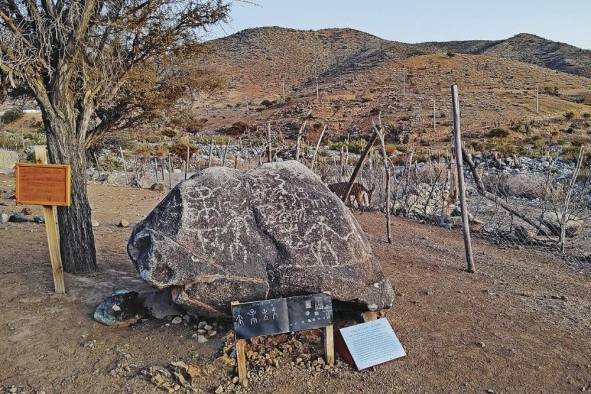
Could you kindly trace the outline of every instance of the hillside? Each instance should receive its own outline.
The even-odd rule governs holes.
[[[470,54],[484,54],[537,65],[555,70],[582,76],[591,77],[591,51],[578,48],[574,46],[549,40],[530,34],[519,34],[506,40],[492,41],[461,41],[430,44],[447,51]]]
[[[266,86],[281,87],[282,83],[291,86],[309,82],[317,76],[324,77],[361,71],[378,66],[389,60],[402,60],[413,56],[449,52],[486,55],[528,63],[559,71],[582,76],[591,77],[591,51],[582,49],[566,44],[555,42],[529,34],[520,34],[505,40],[493,41],[476,41],[432,42],[416,44],[409,44],[387,40],[353,29],[326,29],[315,31],[306,31],[273,27],[265,27],[245,30],[230,36],[208,42],[212,53],[205,62],[232,76],[230,85],[239,85],[254,94],[259,90],[257,83],[264,79]]]
[[[573,112],[577,116],[591,113],[591,79],[571,73],[553,70],[548,66],[565,67],[576,63],[555,60],[550,64],[533,64],[561,56],[572,58],[561,46],[553,52],[544,52],[537,46],[525,49],[532,36],[520,35],[504,41],[476,41],[440,43],[407,44],[387,41],[353,29],[329,29],[317,31],[302,31],[270,27],[246,30],[237,34],[210,42],[211,55],[205,58],[205,64],[228,78],[227,88],[210,97],[204,97],[197,105],[202,116],[207,119],[206,132],[224,132],[236,122],[248,125],[251,131],[270,123],[292,137],[310,109],[317,125],[323,123],[329,125],[328,140],[339,140],[348,134],[354,138],[365,134],[371,126],[371,117],[380,112],[390,131],[389,139],[393,143],[410,143],[434,147],[447,143],[450,124],[449,85],[457,82],[460,87],[464,128],[468,131],[468,138],[481,139],[496,127],[512,128],[511,139],[521,143],[538,133],[551,143],[588,139],[586,123],[572,123],[562,117],[566,112]],[[583,65],[586,51],[580,50],[578,64]],[[536,89],[539,89],[539,113],[536,107]],[[316,96],[316,76],[318,77],[319,100]],[[564,137],[566,128],[574,130]],[[545,48],[553,47],[547,40]]]

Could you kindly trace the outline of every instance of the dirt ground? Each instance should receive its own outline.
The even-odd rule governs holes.
[[[463,245],[460,233],[397,218],[393,219],[394,244],[384,243],[384,218],[374,212],[357,215],[398,295],[394,307],[386,314],[409,355],[404,358],[359,373],[347,368],[317,373],[287,363],[269,371],[264,378],[252,382],[246,390],[257,393],[446,392],[545,393],[591,391],[591,269],[584,267],[575,269],[560,262],[549,260],[526,249],[503,249],[477,239],[474,246],[477,274],[463,272]],[[126,244],[131,228],[120,228],[115,225],[123,218],[135,224],[164,196],[160,193],[130,188],[90,185],[90,192],[94,218],[101,223],[95,231],[100,272],[91,276],[66,275],[67,296],[53,296],[44,226],[32,223],[0,225],[0,391],[38,393],[162,393],[138,371],[180,360],[209,370],[196,384],[197,392],[213,392],[224,381],[231,379],[231,372],[214,362],[222,343],[222,333],[204,345],[190,337],[195,332],[192,325],[170,325],[150,319],[128,328],[112,329],[97,323],[91,318],[96,304],[116,288],[145,289],[126,254]],[[7,199],[14,180],[0,174],[0,212],[12,212],[22,209]],[[42,214],[36,206],[33,213]]]

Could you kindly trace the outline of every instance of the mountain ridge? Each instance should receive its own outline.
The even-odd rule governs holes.
[[[244,50],[255,49],[265,50],[266,45],[276,40],[286,50],[298,43],[301,50],[308,46],[307,56],[304,60],[312,58],[313,53],[320,55],[328,55],[328,61],[315,61],[317,75],[330,70],[351,71],[357,64],[362,69],[390,59],[400,60],[417,55],[451,52],[455,53],[489,55],[536,65],[559,71],[581,76],[591,77],[591,50],[584,49],[565,43],[550,40],[533,34],[523,33],[502,40],[470,40],[437,42],[407,43],[384,39],[366,32],[350,28],[329,28],[317,30],[302,30],[272,26],[267,27],[249,28],[225,37],[212,40],[207,43],[216,51],[228,54],[228,44],[235,53],[240,45]]]

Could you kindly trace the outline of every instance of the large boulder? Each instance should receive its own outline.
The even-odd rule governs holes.
[[[335,300],[349,302],[364,309],[375,310],[391,307],[393,300],[393,289],[372,254],[370,244],[356,220],[338,197],[329,190],[314,173],[297,161],[266,164],[247,173],[219,166],[203,170],[174,188],[154,210],[135,227],[128,244],[128,253],[143,279],[156,288],[171,287],[174,301],[207,316],[228,315],[232,300],[246,301],[328,291]]]

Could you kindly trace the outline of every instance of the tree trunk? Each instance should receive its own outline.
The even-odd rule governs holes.
[[[46,130],[49,158],[51,163],[69,164],[71,168],[71,205],[67,207],[58,207],[58,216],[61,252],[64,271],[71,273],[89,273],[97,271],[95,244],[91,221],[91,209],[87,197],[85,140],[77,136],[75,127],[55,118],[51,119],[44,115],[44,122]]]

